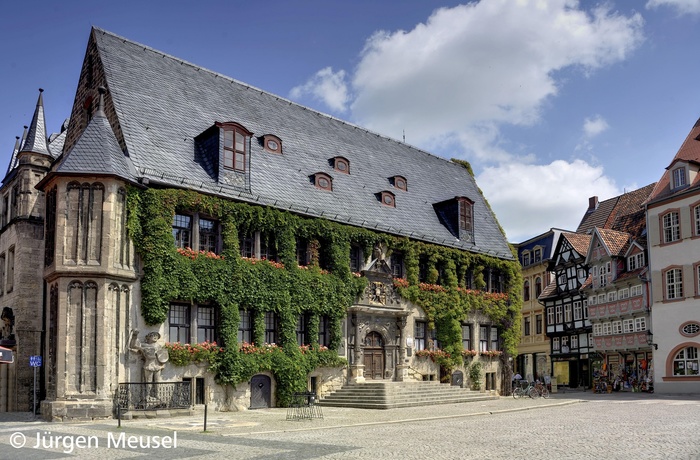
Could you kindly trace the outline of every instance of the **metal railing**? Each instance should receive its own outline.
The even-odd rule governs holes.
[[[132,410],[147,410],[188,408],[192,405],[191,382],[186,381],[182,382],[168,382],[146,383],[138,382],[120,383],[117,398],[117,404],[119,409],[123,411]]]

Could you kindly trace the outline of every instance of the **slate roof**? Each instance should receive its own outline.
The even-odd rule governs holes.
[[[55,172],[66,174],[104,174],[125,177],[134,177],[135,171],[128,158],[123,153],[116,137],[101,107],[92,118],[76,143],[61,159],[59,165],[54,168]]]
[[[103,66],[110,99],[117,116],[128,158],[135,168],[131,174],[121,169],[125,179],[147,178],[153,183],[188,188],[240,200],[279,208],[439,244],[492,255],[506,259],[514,259],[507,242],[473,178],[464,167],[398,141],[380,135],[152,49],[95,27],[91,35]],[[251,144],[250,191],[246,192],[217,180],[206,165],[195,157],[194,139],[217,122],[236,121],[257,135],[273,134],[282,139],[283,155],[267,153],[254,139]],[[458,240],[439,221],[432,204],[462,196],[473,199],[474,242]],[[333,192],[319,190],[309,181],[309,175],[323,171],[333,177]],[[328,160],[341,155],[350,161],[350,175],[334,172]],[[387,189],[396,195],[396,208],[383,206],[374,195]],[[407,178],[408,192],[393,188],[388,179],[396,174]],[[70,161],[71,170],[91,169],[95,164]],[[93,147],[79,146],[88,158],[93,154]],[[68,158],[60,166],[68,167]]]
[[[681,194],[686,192],[690,189],[694,189],[700,186],[700,174],[696,175],[695,179],[688,187],[684,187],[678,190],[671,191],[670,184],[671,167],[678,161],[685,161],[689,163],[700,163],[700,119],[698,119],[692,128],[681,146],[654,189],[648,199],[648,203],[659,201],[677,194]]]

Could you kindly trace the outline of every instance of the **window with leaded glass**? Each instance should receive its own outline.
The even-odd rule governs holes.
[[[416,351],[425,350],[426,348],[426,339],[427,323],[423,321],[415,321],[414,330],[414,343]]]
[[[308,324],[308,316],[305,314],[299,314],[297,318],[296,332],[297,344],[300,346],[309,344],[308,336],[307,332]]]
[[[264,342],[268,344],[277,344],[277,314],[269,311],[265,313],[264,317],[265,329],[265,333]]]
[[[217,253],[218,255],[217,246],[218,233],[217,230],[217,225],[216,221],[208,219],[200,218],[199,221],[199,250],[201,251]]]
[[[246,234],[240,236],[239,243],[240,251],[242,257],[249,258],[255,258],[255,236],[251,234]]]
[[[169,311],[169,341],[173,342],[190,343],[190,305],[184,304],[171,304]]]
[[[463,323],[461,327],[462,331],[462,345],[464,350],[472,350],[472,339],[471,335],[472,331],[470,324],[465,324]]]
[[[330,318],[326,315],[321,315],[319,318],[318,343],[320,346],[324,346],[328,347],[330,343]]]
[[[352,272],[360,272],[362,266],[361,255],[361,251],[359,247],[353,244],[350,248],[350,268]]]
[[[239,312],[238,341],[239,345],[243,343],[253,343],[253,325],[251,312],[246,310],[241,309]]]
[[[215,330],[216,332],[215,309],[213,306],[197,306],[197,342],[200,343],[207,341],[212,342],[216,341]]]
[[[391,265],[392,273],[393,277],[398,278],[404,278],[403,259],[403,254],[395,250],[391,255]]]
[[[179,248],[191,248],[191,232],[192,228],[191,225],[192,217],[188,215],[176,214],[173,219],[172,232],[175,242],[175,246]]]

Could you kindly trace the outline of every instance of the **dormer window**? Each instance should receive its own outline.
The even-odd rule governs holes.
[[[276,136],[271,134],[266,134],[268,135],[263,136],[262,143],[263,141],[263,147],[266,151],[271,153],[282,154],[282,142],[280,138]]]
[[[343,157],[338,156],[338,157],[333,158],[333,166],[336,171],[346,174],[350,174],[349,165],[349,160]]]
[[[687,172],[685,167],[679,167],[672,170],[672,188],[677,189],[686,185],[687,183]]]
[[[472,215],[473,202],[466,198],[462,197],[458,198],[459,208],[459,222],[460,230],[468,232],[472,231],[473,216]]]
[[[216,123],[223,131],[223,164],[224,168],[245,173],[250,138],[253,134],[240,124],[233,122],[228,122],[224,123]]]
[[[382,191],[379,195],[380,200],[382,204],[382,205],[390,207],[395,207],[395,196],[392,192],[388,191]]]
[[[406,179],[402,176],[394,176],[390,179],[394,187],[400,190],[407,191],[407,183]]]
[[[313,180],[315,187],[324,190],[333,191],[332,184],[332,177],[324,173],[319,172],[313,175]]]

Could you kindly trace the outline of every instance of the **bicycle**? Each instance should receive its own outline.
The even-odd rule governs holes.
[[[528,396],[533,399],[539,395],[536,390],[532,383],[528,383],[527,381],[521,381],[515,388],[513,391],[513,395],[514,399],[521,398],[525,396]],[[526,386],[522,385],[526,384]]]
[[[537,382],[534,387],[535,396],[533,398],[540,397],[540,396],[546,399],[550,397],[550,393],[546,385],[540,382]],[[532,394],[531,397],[533,397]]]

